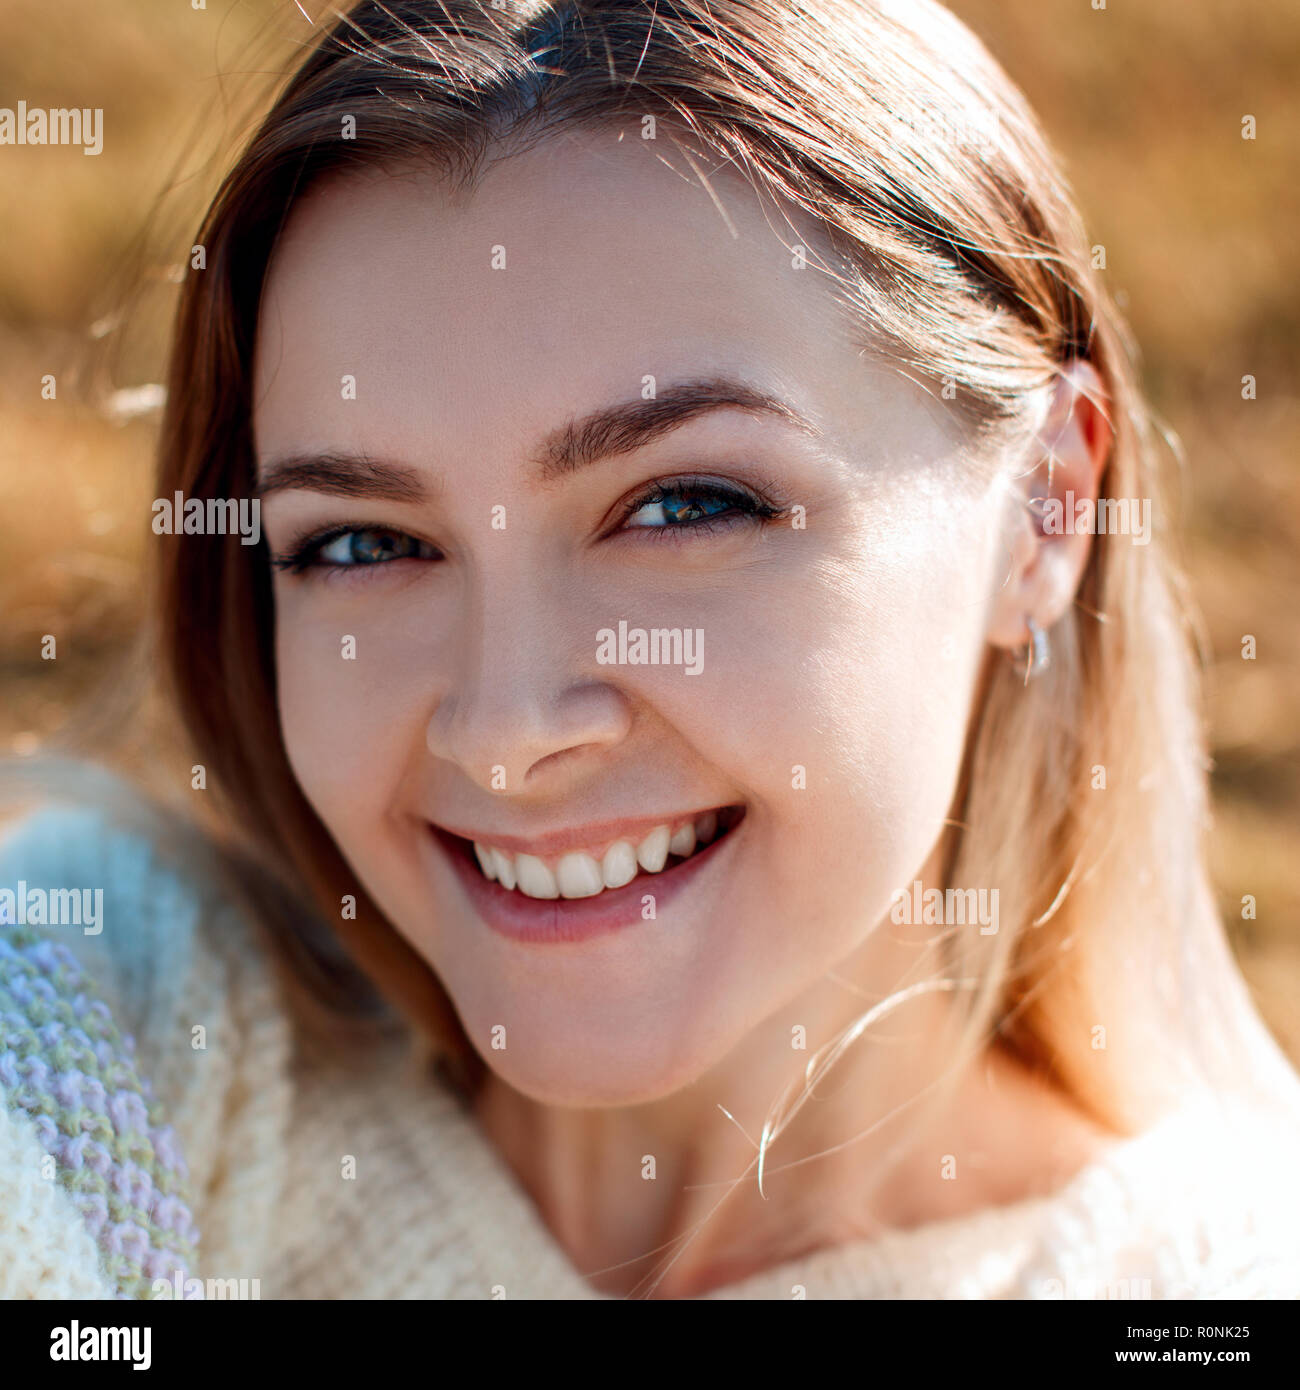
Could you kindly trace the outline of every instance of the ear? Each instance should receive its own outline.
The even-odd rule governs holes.
[[[1007,649],[1022,648],[1030,639],[1028,618],[1046,631],[1069,609],[1084,572],[1093,541],[1091,533],[1071,525],[1077,503],[1085,498],[1095,502],[1113,442],[1109,402],[1101,378],[1091,363],[1078,358],[1063,365],[1053,387],[1046,419],[1036,435],[1029,464],[1013,482],[1016,513],[1010,524],[1009,563],[1001,589],[994,595],[987,636],[990,644]],[[1066,519],[1064,527],[1043,528],[1044,512],[1049,499],[1055,499]]]

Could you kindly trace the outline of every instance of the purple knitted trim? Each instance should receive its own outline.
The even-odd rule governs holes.
[[[171,1283],[178,1270],[183,1282],[193,1265],[199,1236],[190,1211],[185,1164],[174,1131],[165,1123],[147,1081],[136,1072],[134,1039],[120,1034],[109,1011],[66,948],[22,927],[0,926],[0,1088],[6,1106],[29,1117],[58,1177],[100,1248],[102,1265],[122,1298],[149,1298],[155,1279]]]

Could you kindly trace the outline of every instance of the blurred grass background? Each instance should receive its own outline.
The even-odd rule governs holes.
[[[1142,346],[1145,389],[1187,456],[1182,495],[1185,554],[1205,633],[1215,801],[1213,866],[1224,917],[1261,1009],[1294,1060],[1300,1062],[1300,729],[1300,479],[1297,475],[1297,331],[1300,326],[1300,4],[1256,0],[1106,0],[952,0],[950,7],[980,35],[1037,109],[1079,198],[1092,241],[1107,247],[1107,277]],[[78,147],[0,147],[0,681],[0,750],[34,753],[113,672],[139,622],[156,415],[136,411],[130,391],[161,381],[175,281],[201,214],[236,147],[325,6],[313,0],[205,0],[116,0],[110,7],[87,0],[0,0],[0,106],[104,108],[104,152],[89,158]],[[163,727],[135,730],[136,758],[163,757]],[[40,659],[44,633],[57,634],[58,660]],[[1258,399],[1242,401],[1241,377],[1256,377]],[[1241,920],[1242,895],[1256,897],[1257,919]],[[1257,639],[1257,660],[1241,659],[1243,634]],[[1242,116],[1256,117],[1257,139],[1241,139]],[[57,399],[42,400],[41,378],[55,376]]]

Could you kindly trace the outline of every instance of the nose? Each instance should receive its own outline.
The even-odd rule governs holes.
[[[554,794],[587,767],[591,757],[618,744],[628,733],[632,715],[625,695],[594,673],[598,625],[591,625],[590,642],[583,646],[584,620],[566,612],[561,595],[546,596],[524,583],[470,607],[476,614],[458,644],[460,656],[448,673],[427,727],[426,743],[433,756],[455,763],[473,782],[493,792]]]

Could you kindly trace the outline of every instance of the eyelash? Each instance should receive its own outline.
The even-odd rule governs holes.
[[[623,508],[619,519],[622,524],[644,507],[664,502],[678,495],[692,495],[698,500],[728,503],[729,511],[672,525],[630,527],[628,531],[645,533],[656,543],[678,543],[732,529],[737,525],[760,525],[779,519],[786,511],[767,488],[744,489],[737,485],[704,478],[677,477],[654,480]],[[306,536],[284,554],[270,559],[274,568],[298,575],[311,568],[339,571],[375,569],[392,560],[344,565],[317,560],[320,552],[332,542],[351,533],[380,532],[406,539],[416,539],[390,526],[340,525]],[[608,536],[629,533],[616,528]]]
[[[776,500],[770,488],[745,489],[738,485],[707,478],[673,477],[654,480],[623,508],[619,521],[624,523],[641,508],[663,502],[674,495],[694,494],[697,499],[726,502],[731,511],[671,526],[647,527],[631,527],[631,531],[650,532],[657,543],[672,538],[672,543],[729,529],[738,524],[760,524],[778,519],[785,510]]]
[[[315,568],[337,572],[363,570],[377,568],[392,561],[366,563],[362,562],[345,565],[318,560],[319,553],[332,542],[345,536],[370,532],[390,535],[400,539],[417,539],[389,525],[348,524],[335,526],[323,531],[310,534],[298,541],[287,553],[270,558],[275,569],[301,575],[306,570]]]

